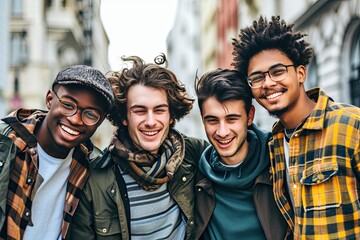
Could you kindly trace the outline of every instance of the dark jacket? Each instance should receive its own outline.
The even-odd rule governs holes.
[[[254,187],[254,202],[259,219],[267,239],[270,240],[279,240],[284,239],[287,232],[287,224],[280,212],[274,200],[270,178],[269,168],[266,168],[256,179]],[[196,235],[194,239],[201,239],[201,236],[204,232],[210,220],[213,211],[215,207],[215,195],[212,182],[203,176],[203,175],[200,171],[196,178],[196,196],[195,201],[196,210],[195,214],[196,230]]]
[[[98,240],[105,239],[130,239],[129,213],[130,211],[125,184],[123,179],[118,183],[114,172],[117,168],[111,158],[111,154],[106,154],[106,159],[102,159],[101,162],[93,162],[90,177],[83,191],[80,201],[79,207],[74,217],[70,237],[70,239],[81,239],[85,240],[98,239]],[[194,239],[193,235],[195,231],[194,214],[193,210],[195,190],[194,186],[197,167],[197,162],[207,145],[206,141],[192,138],[182,135],[185,145],[185,156],[182,163],[174,175],[173,179],[169,183],[168,187],[170,194],[178,204],[187,221],[186,239]]]
[[[10,180],[10,175],[13,164],[14,166],[14,161],[16,157],[16,147],[11,139],[1,134],[0,135],[0,196],[2,196],[0,199],[0,228],[2,228],[6,218],[6,206],[7,198],[4,196],[7,196],[9,180]]]
[[[256,210],[258,218],[267,239],[272,240],[278,240],[285,239],[288,227],[284,217],[282,215],[276,204],[272,190],[272,182],[271,182],[269,154],[267,144],[270,138],[270,133],[262,131],[253,124],[248,131],[248,136],[256,136],[257,141],[252,141],[251,144],[255,144],[252,151],[257,151],[262,150],[258,153],[259,161],[264,161],[257,164],[257,168],[261,167],[259,170],[258,175],[254,174],[253,193],[253,200]],[[216,202],[215,192],[213,182],[209,179],[199,170],[196,179],[195,217],[196,229],[195,239],[201,239],[210,220],[215,208]],[[204,153],[201,158],[206,161],[211,158],[212,158],[210,152],[215,151],[214,147],[209,147]],[[244,161],[255,161],[250,157],[254,155],[249,155],[249,159]],[[252,170],[252,166],[248,165],[245,167],[251,167]]]

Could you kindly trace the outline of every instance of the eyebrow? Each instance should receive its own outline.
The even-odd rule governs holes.
[[[79,107],[83,109],[90,109],[95,110],[101,113],[101,114],[103,113],[102,109],[100,109],[96,107],[89,106],[83,107],[84,106],[79,106],[79,102],[71,96],[66,94],[58,97],[61,99],[67,99],[72,101]]]
[[[225,118],[236,117],[240,117],[243,115],[239,114],[229,114],[225,116]],[[204,115],[204,120],[205,120],[209,119],[214,118],[218,119],[218,117],[211,115],[206,115],[205,117]]]
[[[134,109],[139,108],[147,109],[147,107],[143,105],[134,105],[129,108],[130,110]],[[161,104],[156,106],[155,105],[154,109],[159,108],[165,107],[169,107],[168,104]]]
[[[248,76],[250,76],[261,73],[261,74],[265,72],[267,72],[271,69],[281,65],[285,65],[283,66],[287,65],[282,63],[279,63],[275,64],[269,67],[268,70],[263,72],[264,71],[256,71],[249,74]]]

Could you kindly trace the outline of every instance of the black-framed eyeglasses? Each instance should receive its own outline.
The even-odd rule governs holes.
[[[60,98],[55,91],[52,91],[57,98],[60,103],[59,108],[61,113],[66,116],[69,117],[75,115],[78,110],[81,110],[81,118],[84,123],[89,126],[94,125],[100,120],[101,116],[101,115],[98,110],[87,108],[85,109],[80,107],[74,102],[69,99],[64,98]]]
[[[287,76],[288,72],[288,67],[297,67],[294,65],[288,65],[278,64],[269,68],[269,70],[265,72],[256,72],[251,74],[247,77],[247,81],[250,87],[253,88],[259,88],[263,86],[266,80],[266,78],[265,74],[268,74],[271,79],[276,82],[284,80]]]

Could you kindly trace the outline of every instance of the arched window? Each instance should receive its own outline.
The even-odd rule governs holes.
[[[311,89],[309,88],[313,88],[317,86],[318,86],[318,79],[317,66],[316,57],[314,56],[310,63],[309,67],[308,68],[307,75],[305,83],[305,86],[306,90]]]
[[[360,25],[359,25],[354,33],[351,44],[350,57],[350,77],[349,81],[351,104],[360,107]]]
[[[342,100],[356,106],[360,107],[360,44],[360,19],[356,17],[348,26],[344,38],[344,43],[342,51],[341,62],[341,76],[342,96]]]

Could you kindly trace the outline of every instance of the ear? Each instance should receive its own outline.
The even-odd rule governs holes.
[[[54,98],[53,97],[51,90],[48,90],[47,94],[46,95],[46,106],[49,110],[51,108],[51,104],[52,104]]]
[[[305,82],[307,70],[306,70],[305,66],[301,65],[300,64],[297,68],[297,75],[299,83],[303,83],[302,84]]]
[[[249,127],[252,123],[254,119],[255,112],[255,108],[252,104],[248,114],[248,119],[247,124]]]

